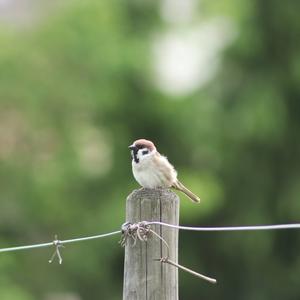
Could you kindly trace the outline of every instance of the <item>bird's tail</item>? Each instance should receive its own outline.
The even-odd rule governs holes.
[[[182,192],[194,202],[196,203],[200,203],[200,198],[196,195],[193,193],[188,189],[178,180],[173,184],[173,186],[174,188]]]

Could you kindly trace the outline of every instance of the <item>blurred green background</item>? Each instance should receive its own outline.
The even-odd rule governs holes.
[[[300,38],[300,1],[259,0],[249,1],[225,0],[221,1],[197,0],[132,1],[100,0],[70,1],[2,0],[0,6],[0,248],[53,240],[54,233],[65,239],[117,230],[124,221],[126,196],[138,186],[131,174],[131,160],[127,146],[135,139],[142,137],[152,139],[176,167],[180,178],[189,188],[201,196],[202,203],[197,207],[181,195],[181,224],[207,226],[247,225],[298,222],[300,207]],[[278,299],[295,300],[300,298],[300,235],[296,230],[271,232],[207,233],[180,232],[180,263],[218,279],[218,286],[213,286],[180,271],[180,299]],[[0,300],[67,300],[122,299],[123,253],[116,237],[69,245],[63,251],[64,265],[48,264],[53,248],[0,254]]]

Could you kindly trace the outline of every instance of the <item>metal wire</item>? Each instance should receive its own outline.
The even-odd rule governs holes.
[[[249,231],[270,230],[274,230],[295,229],[300,229],[300,225],[299,223],[293,224],[285,224],[271,225],[239,226],[215,227],[193,227],[177,225],[156,221],[150,221],[152,222],[147,222],[147,224],[152,225],[160,225],[176,229],[184,230],[197,231],[204,231],[202,232],[208,231],[212,232],[212,231],[216,232],[233,231]]]
[[[55,246],[59,242],[60,245],[77,242],[95,239],[101,238],[118,234],[122,233],[121,232],[121,230],[120,230],[112,232],[98,235],[97,235],[71,239],[65,240],[56,240],[58,239],[53,240],[55,241],[38,244],[22,246],[13,247],[5,248],[0,249],[0,253],[6,252],[10,252],[15,251],[32,249],[39,248]]]
[[[290,224],[266,225],[244,226],[238,226],[216,227],[193,227],[177,225],[156,221],[144,221],[136,224],[142,223],[144,227],[145,224],[150,225],[159,225],[181,230],[199,231],[205,232],[209,231],[210,232],[215,231],[213,232],[236,231],[248,231],[271,230],[279,230],[296,229],[300,229],[300,223]],[[38,248],[49,247],[53,246],[58,240],[56,239],[53,241],[44,243],[29,245],[13,247],[4,248],[0,249],[0,253],[7,252],[32,249]],[[115,231],[98,235],[84,237],[65,240],[59,240],[60,245],[71,243],[78,242],[106,237],[122,233],[122,230]]]

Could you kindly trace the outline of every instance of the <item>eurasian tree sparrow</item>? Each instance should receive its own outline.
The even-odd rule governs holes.
[[[173,166],[169,162],[167,158],[159,153],[156,149],[155,145],[151,141],[144,139],[138,139],[132,145],[128,146],[131,151],[132,159],[132,169],[134,177],[139,184],[143,187],[148,188],[156,188],[160,187],[167,188],[173,187],[177,190],[181,191],[185,194],[194,202],[200,203],[200,198],[194,194],[183,185],[177,178],[177,173]]]

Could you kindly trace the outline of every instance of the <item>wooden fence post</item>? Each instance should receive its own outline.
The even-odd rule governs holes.
[[[165,244],[152,234],[149,238],[147,242],[137,240],[136,245],[132,246],[129,242],[125,247],[124,275],[123,296],[123,300],[178,300],[178,271],[176,267],[154,260],[165,256],[167,252]],[[159,221],[178,225],[179,219],[179,197],[173,192],[167,189],[147,189],[143,188],[134,191],[128,196],[126,204],[126,221],[133,223],[144,221]],[[175,262],[178,262],[178,230],[157,225],[151,225],[151,229],[163,237],[170,247],[169,258]]]

